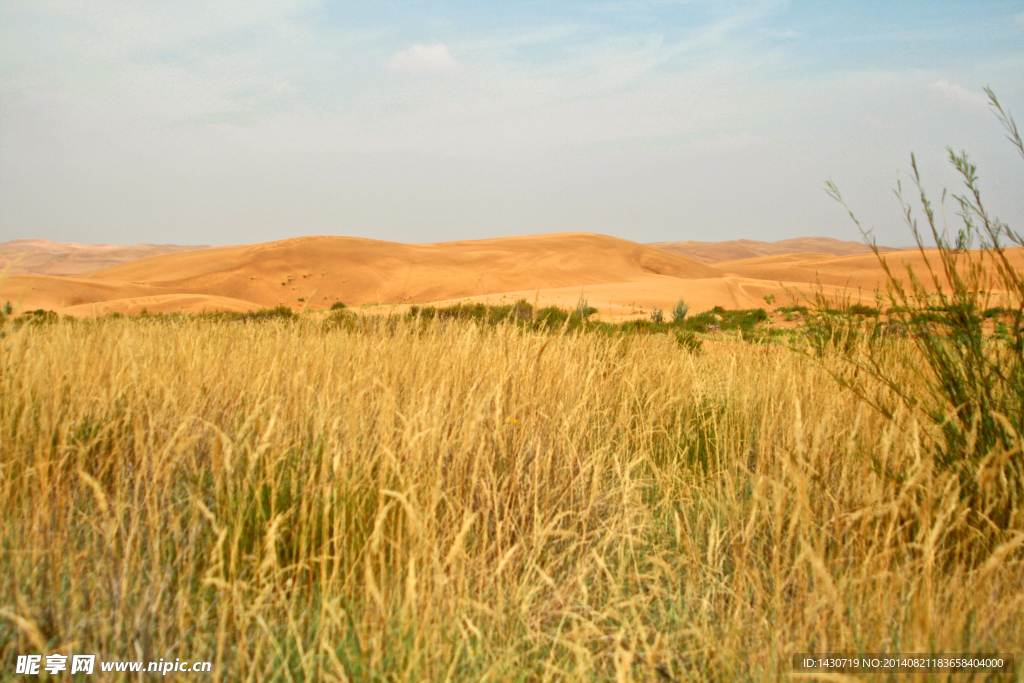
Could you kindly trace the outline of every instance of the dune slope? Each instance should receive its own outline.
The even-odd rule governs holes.
[[[8,275],[29,274],[56,275],[80,275],[103,268],[151,256],[189,251],[211,249],[207,245],[193,246],[140,244],[130,245],[88,245],[72,243],[57,243],[42,239],[18,239],[0,243],[0,273],[6,269]]]
[[[843,256],[872,253],[870,248],[862,242],[844,241],[826,237],[804,237],[771,242],[744,239],[716,242],[691,241],[657,242],[649,245],[708,264],[766,256],[792,254],[819,254],[837,256]],[[889,247],[880,247],[880,251],[885,252],[898,251]]]

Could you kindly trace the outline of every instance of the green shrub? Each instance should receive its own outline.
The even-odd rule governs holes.
[[[536,322],[539,327],[552,328],[557,328],[566,324],[569,320],[570,316],[569,312],[555,306],[548,306],[537,311]]]
[[[807,306],[793,305],[794,306],[778,307],[777,312],[792,314],[807,315],[809,310]]]
[[[20,328],[23,325],[43,325],[56,323],[60,320],[58,314],[54,311],[42,309],[36,309],[36,310],[24,312],[17,317],[14,323],[16,328]]]
[[[1024,312],[1024,275],[1011,264],[1005,242],[1024,247],[1024,238],[993,216],[982,202],[976,167],[969,162],[967,154],[947,148],[949,160],[963,179],[967,192],[954,196],[963,224],[962,238],[952,245],[945,232],[938,227],[934,209],[923,188],[915,157],[911,156],[912,179],[927,229],[924,234],[900,184],[896,185],[906,222],[925,260],[926,273],[907,268],[907,283],[891,269],[868,232],[860,230],[878,258],[886,274],[890,324],[908,331],[924,368],[918,372],[918,382],[908,383],[880,362],[888,352],[879,335],[870,335],[868,343],[856,351],[846,348],[847,369],[836,373],[838,380],[892,420],[896,406],[857,380],[858,372],[875,379],[895,401],[914,409],[920,408],[935,427],[933,448],[938,469],[956,475],[961,495],[978,525],[1005,528],[1010,524],[1009,511],[1024,498],[1024,450],[1020,439],[1024,432],[1024,333],[1019,324]],[[986,339],[982,329],[983,312],[990,311],[991,278],[1004,293],[1018,323],[994,339]],[[1024,158],[1024,145],[1015,123],[990,89],[986,89],[993,109],[1019,154]],[[830,181],[826,190],[845,207],[857,225],[861,226]],[[938,258],[927,256],[926,234],[937,246]],[[976,240],[980,247],[975,252],[960,248]]]
[[[711,326],[720,327],[721,321],[715,313],[710,311],[706,311],[688,318],[685,322],[685,328],[693,331],[704,332],[708,332]]]
[[[849,307],[848,312],[849,314],[869,317],[877,317],[880,315],[880,311],[877,307],[872,307],[861,304],[854,304]]]
[[[675,337],[678,345],[684,349],[692,353],[699,353],[703,351],[703,342],[693,331],[675,331]]]
[[[994,317],[998,317],[1008,313],[1012,313],[1012,311],[1009,311],[1000,306],[986,308],[982,313],[982,317],[987,319]]]
[[[253,311],[240,315],[237,319],[243,321],[263,321],[277,319],[290,320],[296,318],[297,314],[292,311],[292,309],[284,305],[280,305],[272,308]]]
[[[689,312],[690,308],[684,299],[680,298],[672,309],[672,318],[674,323],[680,323],[684,322]]]
[[[650,316],[653,323],[657,325],[663,324],[664,320],[664,314],[663,310],[658,308],[654,308],[651,312]]]
[[[768,314],[763,308],[728,310],[719,305],[712,309],[712,313],[718,316],[720,326],[724,330],[750,329],[760,322],[765,322],[769,320]]]

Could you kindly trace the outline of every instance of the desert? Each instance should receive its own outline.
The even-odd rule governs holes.
[[[654,309],[669,310],[682,297],[698,312],[716,307],[747,309],[765,307],[767,296],[782,305],[801,305],[820,293],[829,298],[845,297],[868,303],[885,293],[886,281],[881,262],[865,245],[854,255],[786,251],[820,245],[821,240],[792,240],[772,248],[787,253],[706,263],[664,249],[612,237],[585,233],[556,234],[416,245],[348,237],[312,236],[261,244],[215,248],[162,247],[181,251],[148,256],[73,275],[54,275],[46,272],[67,267],[56,256],[33,268],[33,254],[25,252],[10,258],[9,273],[0,282],[0,301],[11,302],[14,313],[42,309],[76,317],[121,314],[219,311],[241,312],[283,306],[303,311],[324,310],[339,302],[356,309],[369,306],[402,310],[410,304],[513,301],[524,298],[537,304],[571,307],[582,297],[609,321],[646,315]],[[938,263],[938,252],[883,249],[879,252],[900,273],[909,267],[925,273],[927,259]],[[1024,252],[1020,248],[1009,251],[1011,262],[1019,268]],[[127,247],[106,247],[104,252],[127,251]],[[91,248],[75,244],[74,256]],[[835,240],[844,254],[852,248]],[[734,251],[733,245],[724,244],[721,253]],[[0,255],[12,248],[0,243]],[[82,258],[63,257],[74,264]]]

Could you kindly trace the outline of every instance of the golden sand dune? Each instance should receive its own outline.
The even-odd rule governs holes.
[[[145,312],[152,314],[163,313],[199,313],[209,311],[221,311],[244,312],[250,311],[254,308],[253,303],[227,297],[206,295],[166,294],[167,295],[144,296],[110,300],[89,304],[82,304],[62,309],[63,314],[78,317],[86,317],[101,316],[113,313],[120,313],[128,315],[135,315]]]
[[[773,280],[797,283],[817,283],[834,287],[872,292],[881,285],[883,273],[878,257],[873,254],[840,257],[811,254],[791,254],[778,256],[769,256],[721,263],[716,266],[724,275],[757,280],[769,281]],[[929,273],[926,258],[937,272],[943,285],[948,287],[948,282],[941,274],[941,263],[937,251],[892,251],[882,254],[894,274],[907,283],[907,267],[911,268],[926,285],[931,285],[933,279]],[[1024,249],[1016,248],[1007,250],[1010,261],[1017,269],[1024,267]]]
[[[718,242],[691,241],[657,242],[649,245],[705,263],[715,263],[766,256],[790,254],[819,254],[842,256],[871,253],[870,248],[862,242],[844,241],[826,237],[804,237],[771,242],[744,239]],[[897,251],[889,247],[879,247],[882,252]]]
[[[18,239],[0,243],[0,273],[7,269],[7,274],[79,275],[121,263],[132,261],[151,256],[211,248],[207,246],[156,245],[149,244],[121,245],[85,245],[73,243],[57,243],[42,239]]]
[[[322,308],[340,300],[351,306],[370,303],[420,303],[521,290],[532,291],[638,281],[663,276],[675,279],[716,278],[720,274],[713,268],[667,252],[617,238],[581,233],[562,234],[416,245],[343,237],[305,237],[249,246],[161,255],[118,265],[77,278],[57,278],[50,276],[13,276],[0,283],[0,298],[14,302],[18,310],[48,308],[82,315],[95,302],[115,302],[126,312],[137,306],[139,298],[170,295],[213,296],[249,303],[252,308],[286,305],[295,308]],[[174,299],[161,299],[161,307],[173,304]]]
[[[695,312],[718,306],[741,308],[766,306],[766,296],[777,306],[793,302],[802,303],[819,285],[827,296],[845,295],[869,301],[884,283],[884,274],[875,255],[784,254],[706,264],[649,246],[611,237],[584,233],[557,234],[417,245],[344,237],[305,237],[254,245],[171,253],[124,263],[79,276],[9,275],[0,279],[0,301],[11,301],[16,311],[44,308],[78,316],[124,313],[218,310],[242,311],[285,304],[295,310],[321,310],[340,300],[351,307],[379,304],[385,306],[466,301],[510,302],[520,298],[542,305],[574,306],[582,297],[609,319],[648,314],[653,307],[668,310],[683,297]],[[907,263],[923,273],[923,257],[919,252],[901,251],[885,255],[899,274]],[[1024,250],[1011,253],[1017,266],[1024,266]]]

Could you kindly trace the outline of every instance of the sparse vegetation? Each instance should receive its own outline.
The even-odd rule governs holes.
[[[243,314],[228,314],[227,318],[245,322],[250,321],[257,321],[275,319],[291,320],[297,317],[292,309],[284,305],[280,305],[276,307],[268,309],[261,309]]]

